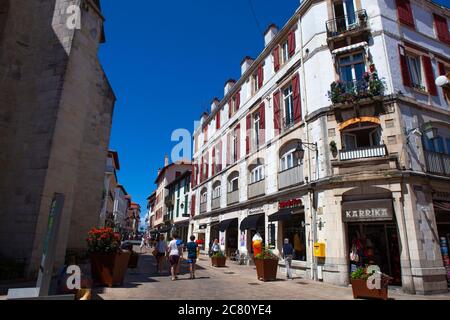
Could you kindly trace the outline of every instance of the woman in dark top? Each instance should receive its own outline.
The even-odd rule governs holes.
[[[188,262],[190,266],[190,279],[195,279],[195,266],[197,258],[197,250],[198,246],[194,239],[196,239],[194,235],[193,234],[190,238],[191,241],[187,243],[186,247],[188,252]]]

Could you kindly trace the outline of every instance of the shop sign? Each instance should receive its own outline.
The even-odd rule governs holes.
[[[200,230],[204,230],[207,229],[207,224],[202,224],[204,225],[200,225],[199,228]]]
[[[249,209],[248,214],[248,215],[252,215],[264,213],[264,211],[263,207],[261,207],[257,208]]]
[[[393,219],[393,209],[392,200],[387,199],[385,200],[369,200],[359,201],[343,202],[342,207],[343,221],[346,222],[374,221],[384,221]]]
[[[284,201],[280,201],[279,204],[279,209],[292,208],[300,207],[302,204],[302,200],[300,199],[290,199],[292,200]]]

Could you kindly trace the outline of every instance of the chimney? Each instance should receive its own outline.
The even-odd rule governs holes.
[[[216,97],[215,97],[212,102],[211,105],[211,113],[215,110],[216,106],[217,108],[220,103],[220,100]]]
[[[167,167],[169,164],[169,157],[166,153],[164,161],[164,167]]]
[[[244,75],[244,74],[249,68],[252,64],[254,60],[254,59],[248,56],[246,56],[241,63],[241,74]]]
[[[225,84],[224,92],[224,96],[228,95],[227,94],[232,88],[236,82],[235,80],[231,79],[229,79]]]
[[[264,34],[265,47],[266,46],[273,40],[273,39],[278,33],[279,29],[278,28],[275,24],[270,24],[267,28]]]

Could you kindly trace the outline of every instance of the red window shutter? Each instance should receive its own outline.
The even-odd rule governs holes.
[[[302,115],[301,112],[301,105],[300,88],[299,77],[298,73],[293,77],[292,81],[293,93],[294,114],[294,122],[298,124],[301,120]]]
[[[409,0],[396,0],[398,16],[400,23],[413,27],[415,26],[414,24],[414,20],[410,2]]]
[[[292,29],[289,33],[288,38],[288,45],[289,55],[291,56],[295,54],[296,41],[295,38],[295,33]]]
[[[263,64],[259,65],[258,70],[258,86],[260,89],[263,85],[264,81],[264,74],[263,65],[261,65]]]
[[[236,94],[236,111],[238,111],[240,107],[240,89]]]
[[[214,176],[216,172],[215,171],[215,151],[216,151],[215,147],[213,147],[212,152],[212,166],[211,170],[212,172],[212,176]]]
[[[399,49],[400,63],[402,75],[403,83],[405,86],[410,87],[412,86],[411,81],[411,79],[408,68],[407,63],[405,52],[405,48],[403,46],[399,45]]]
[[[275,72],[279,71],[280,67],[280,47],[278,46],[276,46],[273,52],[274,64],[274,68]]]
[[[280,91],[276,91],[273,96],[274,106],[274,126],[275,134],[277,135],[280,129]]]
[[[228,103],[229,108],[229,112],[228,113],[230,119],[232,116],[232,99],[230,99]]]
[[[425,75],[428,91],[431,95],[436,96],[437,96],[437,88],[435,82],[435,77],[432,66],[431,60],[429,56],[422,56],[422,60],[424,67]]]
[[[209,151],[206,156],[205,165],[206,165],[205,172],[205,179],[206,181],[209,177]]]
[[[260,135],[259,140],[261,145],[264,145],[265,143],[265,107],[265,103],[262,103],[260,106],[259,110],[260,120]]]
[[[448,26],[446,18],[436,14],[433,14],[436,32],[439,40],[445,43],[450,44],[450,34],[448,30]]]
[[[227,138],[227,142],[226,159],[226,164],[227,166],[231,164],[231,153],[232,149],[231,142],[231,133],[228,133]]]
[[[220,128],[220,119],[221,121],[220,116],[220,110],[219,110],[216,115],[216,129],[219,130]]]
[[[237,143],[236,154],[236,159],[239,160],[240,158],[240,124],[238,124],[235,130],[236,130]]]
[[[200,184],[203,183],[204,179],[204,167],[205,169],[204,157],[202,157],[202,159],[200,167]]]
[[[250,149],[251,125],[251,116],[249,113],[246,118],[246,155],[249,155],[250,153]]]
[[[439,76],[446,75],[446,71],[445,66],[442,62],[438,62],[438,68]]]
[[[194,164],[193,166],[192,164],[191,180],[191,184],[192,188],[195,188],[196,184],[196,165]]]
[[[196,200],[196,195],[194,195],[196,194],[192,195],[191,200],[191,216],[193,217],[195,216]]]
[[[207,125],[204,129],[204,144],[206,144],[208,139],[208,129]]]
[[[219,172],[222,171],[222,149],[223,145],[221,140],[218,145],[218,155],[219,159],[216,159],[217,167],[218,165],[218,170]]]

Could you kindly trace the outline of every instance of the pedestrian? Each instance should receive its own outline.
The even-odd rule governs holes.
[[[145,252],[145,243],[146,241],[145,236],[142,236],[140,247],[140,252],[142,253],[144,249]]]
[[[219,243],[219,240],[217,239],[215,239],[211,247],[210,254],[210,256],[212,256],[216,254],[221,251]]]
[[[153,253],[156,258],[157,262],[157,271],[160,275],[163,271],[164,258],[166,254],[167,249],[167,245],[165,241],[165,238],[163,234],[160,234],[159,239],[155,246],[154,253]]]
[[[190,279],[195,279],[195,269],[196,265],[198,244],[195,241],[196,238],[193,234],[190,238],[191,241],[187,243],[186,247],[187,247],[188,256],[188,261],[190,268]]]
[[[289,239],[286,239],[285,238],[282,252],[284,261],[285,261],[286,273],[287,279],[293,280],[291,268],[294,250],[293,246],[290,244]]]
[[[172,281],[174,281],[178,279],[178,266],[180,262],[180,258],[182,254],[181,245],[178,245],[178,236],[175,232],[172,237],[174,239],[170,241],[167,250],[169,258],[169,262],[171,267],[171,273]]]

